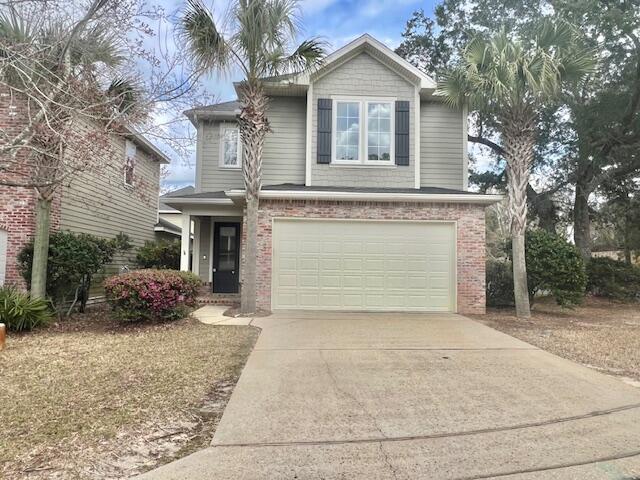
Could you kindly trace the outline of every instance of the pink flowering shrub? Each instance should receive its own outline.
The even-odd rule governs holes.
[[[201,283],[200,279],[192,273],[173,270],[155,270],[151,269],[137,271],[111,277],[105,281],[106,298],[114,313],[119,319],[127,321],[171,319],[177,319],[187,314],[190,308],[195,307],[198,288]]]

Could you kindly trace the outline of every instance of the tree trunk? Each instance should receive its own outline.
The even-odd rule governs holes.
[[[516,316],[519,318],[530,318],[530,303],[527,276],[525,250],[525,237],[524,233],[514,233],[512,236],[513,274],[514,284],[514,296],[516,307]]]
[[[632,241],[631,239],[633,226],[631,216],[628,212],[625,216],[624,225],[623,223],[624,231],[624,255],[625,261],[628,265],[632,265],[632,254],[631,249]],[[632,208],[631,205],[627,205],[628,210]]]
[[[578,181],[575,188],[574,209],[573,215],[574,225],[574,241],[576,246],[585,260],[591,259],[591,221],[589,211],[588,199],[591,192],[584,182]]]
[[[241,296],[241,312],[248,314],[256,312],[257,308],[257,266],[256,262],[257,254],[257,230],[259,201],[258,197],[246,198],[246,208],[245,212],[246,218],[246,229],[245,260]]]
[[[257,309],[257,269],[256,262],[258,253],[257,248],[257,234],[259,195],[261,187],[262,157],[265,137],[270,130],[269,124],[266,114],[268,99],[259,83],[247,81],[240,88],[240,95],[243,106],[239,118],[240,131],[243,147],[243,154],[242,163],[245,188],[246,214],[246,240],[244,256],[244,269],[242,277],[241,300],[241,314],[254,314]]]
[[[507,178],[508,206],[511,224],[514,288],[517,318],[530,318],[530,311],[525,252],[525,234],[527,223],[527,187],[529,183],[530,169],[534,156],[535,134],[535,116],[526,110],[518,112],[512,112],[503,121],[503,127],[505,158],[507,163]]]
[[[47,200],[39,198],[37,202],[33,257],[32,262],[31,285],[31,294],[32,298],[46,298],[46,293],[47,270],[50,229],[51,205],[51,200]]]

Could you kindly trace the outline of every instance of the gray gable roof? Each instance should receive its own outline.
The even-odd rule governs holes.
[[[180,197],[186,195],[193,194],[195,191],[195,187],[191,186],[188,186],[172,191],[160,196],[159,203],[159,210],[162,211],[173,212],[180,213],[180,211],[164,203],[163,199],[174,197]]]
[[[232,119],[240,113],[241,103],[238,99],[230,101],[210,105],[198,107],[185,111],[184,113],[195,126],[197,122],[198,117],[216,118],[225,119]]]

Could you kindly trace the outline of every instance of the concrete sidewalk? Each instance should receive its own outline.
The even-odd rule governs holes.
[[[491,478],[554,479],[625,479],[640,475],[640,391],[615,379],[554,356],[459,315],[312,313],[282,313],[252,322],[263,330],[216,431],[212,447],[151,472],[140,478],[169,479],[361,479],[468,479]]]

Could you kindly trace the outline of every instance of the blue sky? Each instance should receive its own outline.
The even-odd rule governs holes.
[[[415,0],[302,0],[301,5],[302,9],[303,37],[321,37],[330,44],[330,51],[340,47],[364,33],[368,33],[393,48],[400,43],[405,24],[413,11],[422,8],[427,15],[432,15],[436,0],[421,1]],[[163,181],[163,189],[173,189],[194,183],[195,162],[192,158],[189,162],[175,158],[169,168],[169,174]],[[231,84],[235,77],[225,79],[211,78],[206,82],[209,93],[223,101],[236,98]],[[182,2],[174,0],[163,0],[168,12],[178,11]],[[214,12],[221,13],[226,9],[226,1],[217,1],[208,4],[213,6]]]

